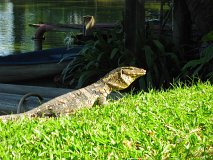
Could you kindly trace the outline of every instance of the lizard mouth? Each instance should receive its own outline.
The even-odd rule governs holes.
[[[125,74],[131,77],[138,77],[142,76],[146,74],[146,70],[142,69],[143,68],[129,67],[123,67],[122,72],[122,74]]]

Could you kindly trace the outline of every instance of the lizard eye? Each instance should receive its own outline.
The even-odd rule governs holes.
[[[120,75],[124,74],[124,70],[122,68],[120,73],[122,74]]]

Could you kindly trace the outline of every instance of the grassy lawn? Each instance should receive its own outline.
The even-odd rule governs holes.
[[[15,122],[10,122],[6,123],[0,122],[0,159],[93,159],[119,159],[123,158],[160,159],[213,159],[213,153],[213,86],[208,83],[203,84],[199,83],[190,87],[182,87],[176,86],[172,89],[165,91],[154,91],[152,90],[147,93],[142,92],[135,95],[129,95],[104,107],[100,106],[94,107],[90,110],[86,109],[80,111],[72,116],[55,119],[38,119],[28,120],[26,119]]]

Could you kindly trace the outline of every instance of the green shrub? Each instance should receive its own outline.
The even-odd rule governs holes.
[[[147,69],[147,73],[146,77],[141,78],[143,82],[142,85],[147,87],[145,88],[159,88],[167,86],[174,78],[176,75],[179,69],[180,64],[178,56],[173,52],[168,52],[165,47],[159,40],[151,39],[149,40],[147,40],[147,41],[143,48],[145,54]]]
[[[124,35],[122,29],[118,28],[110,31],[96,32],[94,34],[94,38],[97,40],[91,40],[87,42],[84,47],[79,56],[69,63],[62,73],[62,79],[63,83],[70,82],[70,85],[75,88],[80,88],[92,82],[97,80],[105,74],[115,68],[119,66],[134,65],[134,58],[128,51],[124,49]]]
[[[203,36],[202,40],[202,44],[204,47],[200,49],[200,54],[199,58],[192,60],[191,60],[184,65],[181,71],[182,71],[181,76],[183,77],[190,76],[196,76],[204,80],[210,79],[211,81],[213,78],[213,64],[212,66],[213,60],[213,43],[212,45],[213,39],[213,31]]]
[[[121,27],[109,31],[95,32],[94,36],[94,40],[87,41],[84,47],[79,56],[74,59],[64,70],[61,77],[63,83],[68,83],[73,88],[80,88],[89,84],[97,80],[110,71],[115,68],[119,66],[128,66],[128,65],[140,67],[143,66],[147,71],[147,75],[141,78],[139,81],[140,88],[142,88],[146,90],[151,87],[159,88],[169,84],[177,74],[177,72],[179,69],[179,59],[176,54],[167,50],[167,45],[165,42],[164,44],[159,40],[155,39],[151,36],[145,39],[145,45],[141,47],[141,54],[144,54],[145,60],[142,61],[138,58],[134,56],[134,54],[125,48],[125,35],[121,25]],[[139,38],[145,38],[141,37],[138,33]]]

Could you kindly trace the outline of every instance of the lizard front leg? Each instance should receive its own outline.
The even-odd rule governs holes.
[[[106,96],[102,96],[104,95],[100,96],[99,96],[96,102],[97,105],[103,105],[107,104],[107,100]]]

